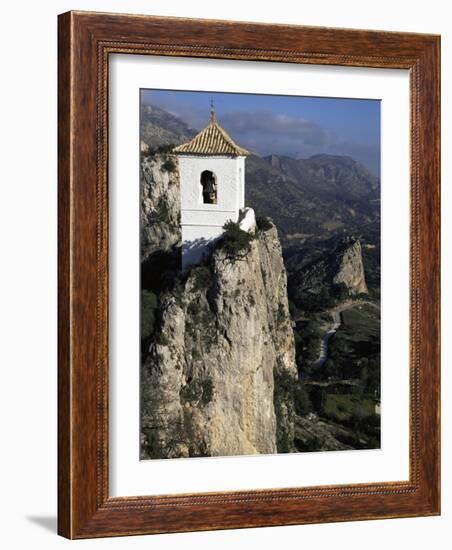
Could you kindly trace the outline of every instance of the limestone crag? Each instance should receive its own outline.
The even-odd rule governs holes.
[[[295,382],[297,375],[294,341],[287,301],[286,275],[276,228],[272,226],[265,231],[258,231],[249,251],[244,257],[230,258],[220,244],[214,251],[208,265],[195,267],[173,292],[167,292],[160,300],[161,326],[142,368],[142,458],[170,458],[188,456],[220,456],[277,452],[277,431],[293,441],[294,417],[290,404],[275,405],[275,380],[282,376]]]
[[[142,160],[140,177],[141,181],[141,261],[145,261],[150,255],[157,251],[166,251],[176,245],[180,245],[181,234],[180,225],[180,201],[179,178],[177,166],[177,159],[174,155],[156,154],[149,156],[144,156]]]
[[[336,272],[333,278],[333,284],[344,284],[352,295],[368,292],[365,277],[362,256],[362,248],[359,240],[352,241],[342,250],[338,253],[334,259],[333,268]]]
[[[301,292],[318,293],[325,289],[331,289],[338,286],[344,286],[349,296],[355,296],[359,294],[368,292],[365,277],[362,255],[362,248],[359,240],[352,237],[348,237],[339,242],[334,251],[323,255],[301,269],[291,277],[291,284]]]

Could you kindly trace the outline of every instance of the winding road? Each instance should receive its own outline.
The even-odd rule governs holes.
[[[324,335],[321,340],[319,357],[317,359],[312,365],[313,368],[321,368],[326,362],[328,355],[328,345],[331,338],[336,332],[342,323],[342,318],[341,316],[342,312],[357,306],[368,305],[379,309],[379,306],[372,302],[368,301],[356,301],[344,305],[338,309],[330,311],[333,320],[333,324]]]
[[[320,353],[318,358],[312,365],[313,368],[321,368],[327,360],[328,352],[328,345],[329,341],[339,328],[341,324],[341,312],[344,310],[332,311],[333,324],[331,328],[326,332],[321,341],[320,349]]]

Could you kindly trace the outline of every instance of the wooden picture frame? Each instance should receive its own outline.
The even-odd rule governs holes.
[[[440,439],[439,306],[440,110],[440,37],[431,35],[278,25],[82,12],[69,12],[59,16],[58,191],[59,226],[58,263],[59,316],[58,321],[58,424],[58,533],[69,538],[80,538],[387,518],[436,515],[440,513]],[[410,73],[411,140],[410,305],[410,481],[215,493],[136,497],[109,497],[108,486],[108,105],[108,60],[111,53],[251,60],[312,64],[407,69]]]

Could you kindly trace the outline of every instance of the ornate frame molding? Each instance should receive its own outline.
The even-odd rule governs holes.
[[[230,528],[439,514],[439,78],[439,36],[305,27],[79,12],[68,12],[59,17],[59,534],[71,538]],[[109,54],[127,54],[181,56],[406,69],[410,70],[411,132],[410,322],[410,481],[368,484],[143,497],[108,497],[108,64]]]

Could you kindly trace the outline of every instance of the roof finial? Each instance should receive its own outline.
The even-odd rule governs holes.
[[[211,98],[210,103],[210,121],[211,123],[215,123],[216,121],[215,110],[214,106],[214,102],[213,98]]]

